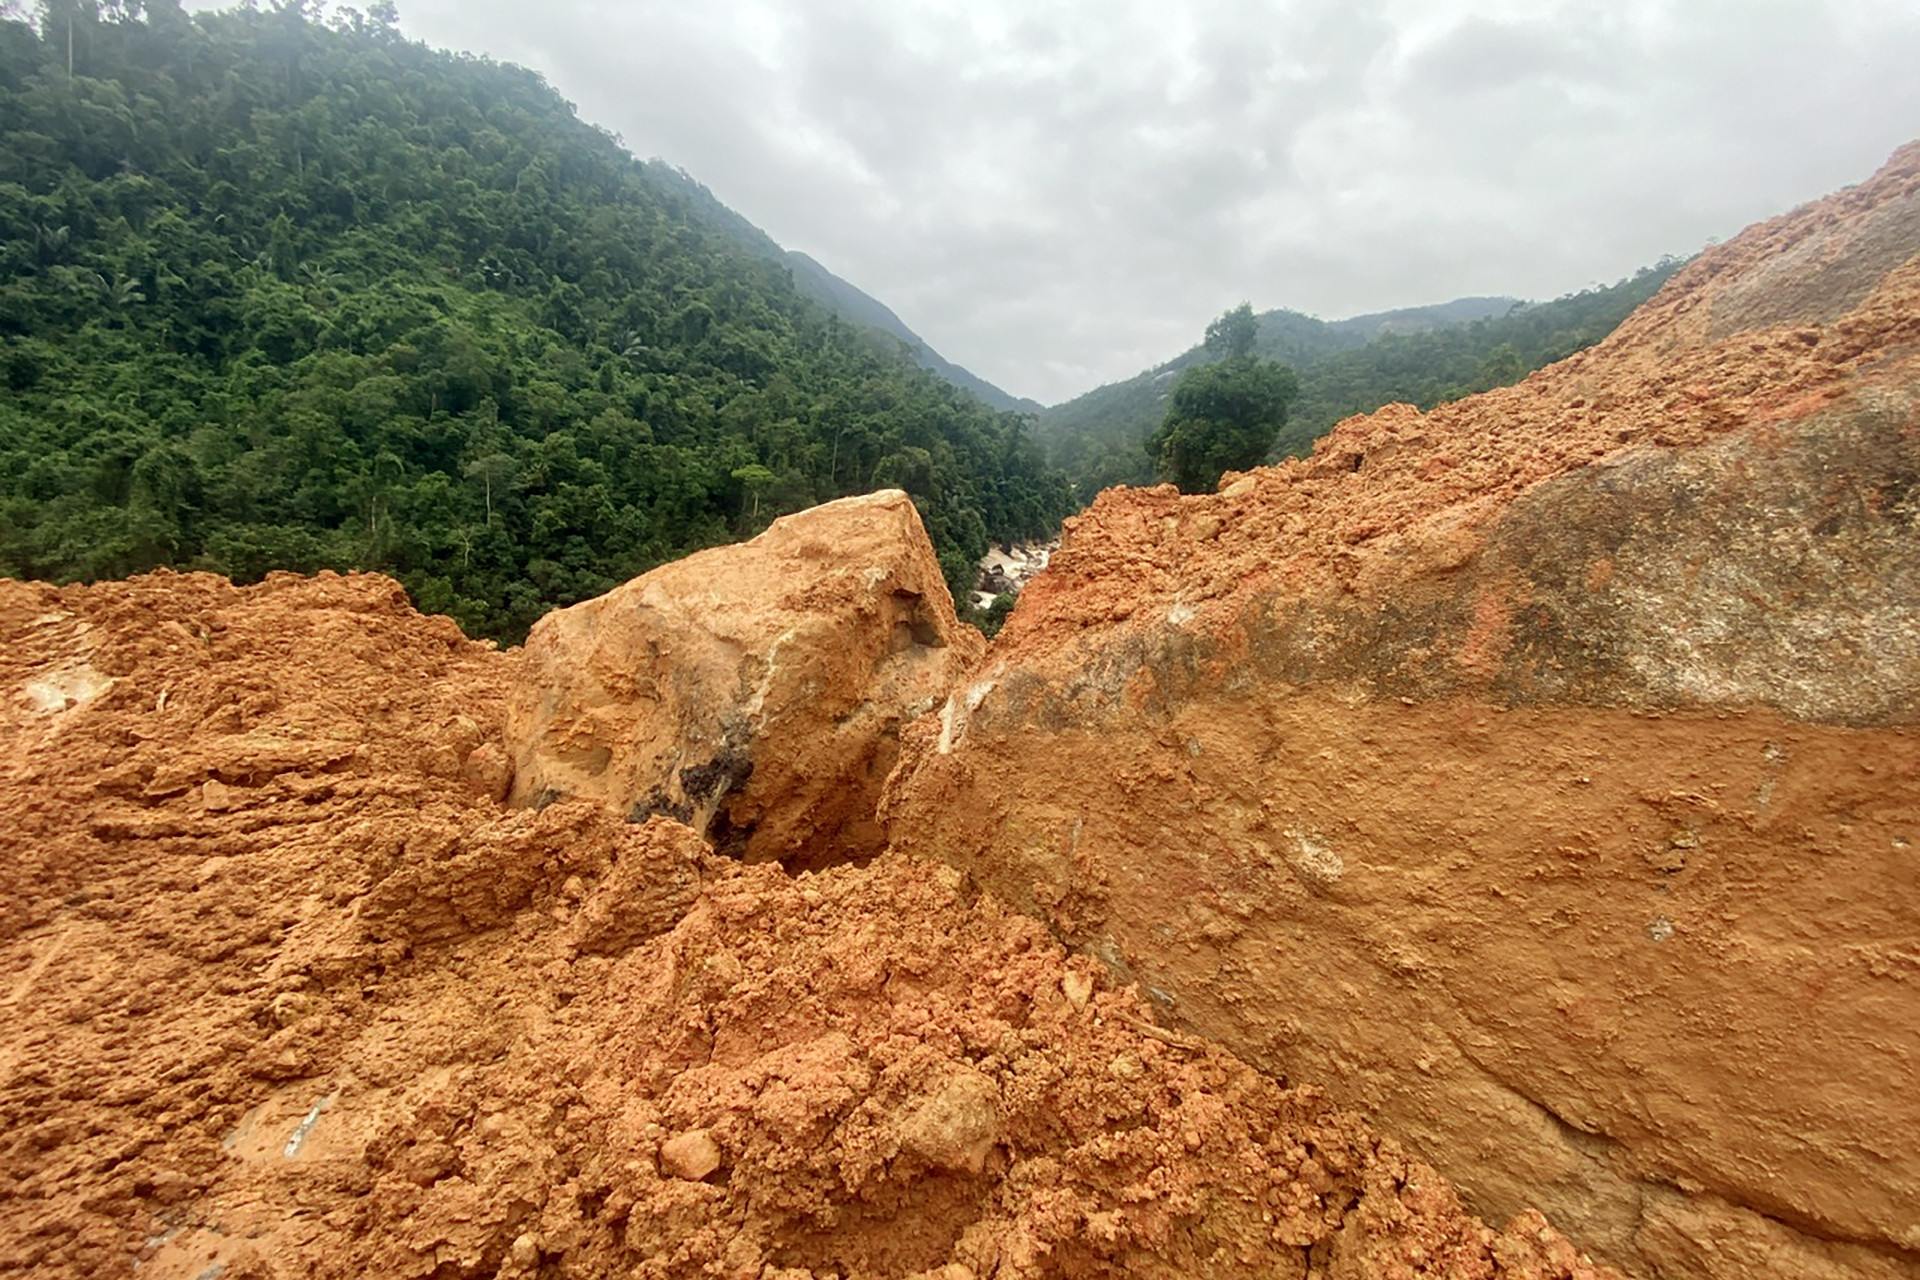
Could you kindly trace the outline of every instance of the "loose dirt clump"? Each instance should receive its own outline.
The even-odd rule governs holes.
[[[517,661],[415,612],[386,578],[280,575],[247,589],[204,575],[159,575],[80,589],[0,582],[0,1272],[49,1277],[263,1280],[268,1277],[939,1276],[1165,1275],[1555,1277],[1599,1275],[1534,1214],[1497,1233],[1464,1212],[1447,1183],[1314,1092],[1260,1075],[1216,1046],[1160,1029],[1139,997],[950,870],[898,856],[803,877],[714,857],[695,833],[663,817],[633,825],[587,802],[509,811],[501,733]]]

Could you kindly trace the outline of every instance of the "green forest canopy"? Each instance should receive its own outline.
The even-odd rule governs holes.
[[[889,484],[913,494],[960,601],[990,540],[1044,535],[1073,505],[1068,483],[1046,465],[1022,415],[998,412],[916,367],[897,341],[839,320],[795,289],[790,270],[747,243],[680,174],[634,159],[528,70],[429,50],[399,36],[390,3],[324,20],[306,3],[189,16],[175,0],[101,5],[65,0],[43,5],[39,25],[0,19],[0,575],[63,580],[117,577],[168,564],[255,579],[272,569],[373,568],[397,575],[423,609],[450,613],[470,632],[514,641],[546,610],[591,596],[668,559],[752,533],[780,513]]]

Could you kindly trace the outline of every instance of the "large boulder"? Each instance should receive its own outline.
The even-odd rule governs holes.
[[[510,702],[507,737],[513,765],[512,804],[540,806],[562,796],[597,801],[637,820],[662,813],[706,833],[720,850],[748,858],[803,864],[870,855],[884,842],[873,816],[879,789],[897,757],[899,727],[937,704],[985,647],[979,631],[958,622],[933,549],[906,493],[890,490],[823,505],[780,520],[751,542],[702,552],[644,575],[601,597],[552,613],[535,625],[526,646],[524,675]]]
[[[1920,144],[1864,185],[1750,230],[1691,264],[1607,342],[1509,388],[1422,414],[1403,406],[1342,424],[1308,459],[1224,480],[1219,494],[1182,497],[1169,487],[1103,494],[1021,601],[985,664],[910,739],[883,811],[898,849],[947,859],[1141,984],[1168,1021],[1215,1037],[1270,1071],[1319,1084],[1439,1165],[1493,1219],[1538,1206],[1583,1247],[1644,1277],[1913,1277],[1920,1267],[1920,419]]]

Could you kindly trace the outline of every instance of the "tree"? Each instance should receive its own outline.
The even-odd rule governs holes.
[[[1208,352],[1224,359],[1239,360],[1252,357],[1259,324],[1249,302],[1244,302],[1210,322],[1205,334],[1204,347]]]
[[[748,491],[751,501],[750,519],[757,520],[761,492],[778,479],[777,475],[765,466],[758,464],[749,464],[732,470],[731,477],[744,485]]]
[[[467,477],[481,479],[483,487],[485,524],[492,527],[494,516],[493,498],[496,488],[504,489],[517,476],[518,466],[512,456],[494,451],[467,464],[463,471]]]
[[[1247,303],[1217,318],[1207,329],[1206,348],[1224,356],[1217,363],[1189,366],[1175,384],[1161,428],[1145,443],[1158,475],[1189,493],[1211,491],[1225,471],[1248,469],[1264,461],[1286,419],[1288,407],[1298,394],[1298,382],[1290,369],[1252,355],[1258,324]]]

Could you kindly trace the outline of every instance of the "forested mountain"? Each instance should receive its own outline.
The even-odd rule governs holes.
[[[1345,417],[1399,401],[1426,407],[1519,380],[1528,373],[1603,339],[1682,264],[1668,259],[1613,285],[1585,290],[1548,303],[1533,304],[1498,298],[1476,298],[1331,322],[1285,310],[1260,314],[1256,354],[1292,367],[1299,378],[1299,395],[1274,446],[1274,457],[1307,452],[1313,441]],[[1051,460],[1072,475],[1083,502],[1108,485],[1151,483],[1152,465],[1143,446],[1164,418],[1168,394],[1181,370],[1212,358],[1198,345],[1165,364],[1045,410],[1037,419],[1036,432]]]
[[[730,229],[742,244],[790,268],[797,289],[847,320],[891,335],[906,345],[916,364],[971,392],[990,408],[1020,412],[1039,412],[1043,407],[1038,402],[1014,396],[963,367],[948,361],[885,305],[837,275],[806,253],[785,249],[754,224],[726,206],[692,176],[654,162],[651,166],[662,181],[674,182],[719,225]]]
[[[471,631],[513,640],[538,616],[687,551],[752,533],[780,512],[890,483],[913,493],[957,589],[990,540],[1044,533],[1071,505],[1066,482],[1046,468],[1021,416],[999,412],[915,366],[896,340],[842,320],[797,287],[790,267],[747,248],[670,170],[637,162],[527,70],[428,50],[399,36],[388,4],[320,23],[299,3],[190,17],[175,0],[102,6],[43,5],[45,28],[0,19],[0,575],[69,579],[124,575],[167,563],[254,578],[273,568],[370,567],[396,574],[424,608],[452,613]]]

